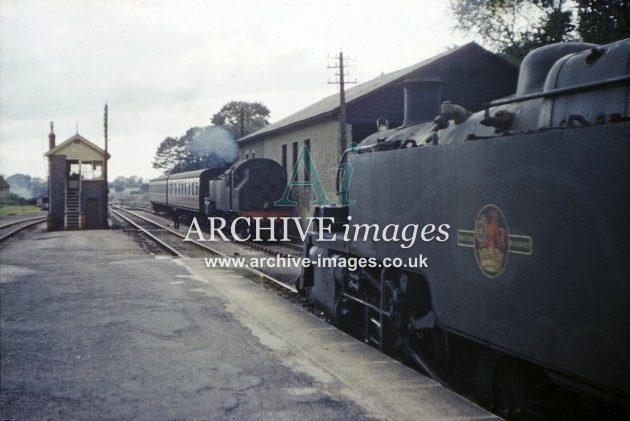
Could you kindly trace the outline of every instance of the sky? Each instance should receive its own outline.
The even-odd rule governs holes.
[[[230,100],[263,102],[271,111],[271,122],[277,121],[337,91],[337,85],[327,83],[335,79],[332,59],[340,50],[350,58],[349,79],[364,82],[378,76],[413,64],[471,40],[454,31],[448,1],[428,0],[362,1],[188,0],[169,1],[153,0],[0,0],[0,174],[22,173],[45,178],[48,169],[43,155],[48,147],[49,123],[53,120],[58,144],[78,133],[99,146],[104,147],[103,108],[107,101],[109,109],[109,178],[134,175],[151,178],[161,174],[150,165],[157,147],[164,138],[183,136],[189,127],[209,125],[211,116]]]

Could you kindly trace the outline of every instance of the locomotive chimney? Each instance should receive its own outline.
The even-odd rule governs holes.
[[[433,120],[440,112],[441,94],[443,82],[439,77],[432,79],[411,79],[403,82],[404,98],[404,121],[401,127],[405,127]]]
[[[49,150],[51,150],[55,148],[55,144],[56,136],[54,132],[53,127],[54,124],[51,120],[50,124],[49,143]]]

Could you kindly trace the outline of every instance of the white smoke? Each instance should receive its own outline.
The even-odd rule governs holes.
[[[191,152],[203,156],[207,156],[214,155],[225,162],[231,162],[235,161],[238,155],[238,148],[231,133],[226,129],[221,126],[215,126],[202,127],[194,134],[192,140],[188,142],[188,147]]]

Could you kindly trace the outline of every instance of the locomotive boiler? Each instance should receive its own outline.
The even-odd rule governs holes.
[[[352,206],[317,208],[318,216],[334,215],[330,234],[308,233],[304,255],[314,262],[325,260],[330,264],[304,268],[296,285],[335,323],[389,353],[406,355],[435,379],[469,395],[507,419],[567,419],[600,415],[624,418],[630,401],[630,258],[630,38],[603,46],[581,43],[564,43],[543,47],[530,53],[522,62],[516,95],[492,102],[482,111],[474,114],[452,103],[435,104],[435,119],[373,134],[344,156],[353,171],[347,194]],[[401,247],[401,242],[375,238],[371,233],[388,225],[418,225],[426,236],[411,247]],[[347,224],[362,227],[365,235],[348,238],[340,235]],[[375,264],[351,268],[337,262],[363,258]],[[425,264],[417,265],[420,254]]]
[[[149,184],[149,198],[154,209],[159,211],[176,212],[189,222],[196,216],[202,224],[208,216],[222,217],[229,223],[240,216],[267,218],[283,215],[283,210],[275,207],[273,201],[281,196],[286,183],[286,174],[281,165],[271,159],[255,158],[235,162],[232,166],[199,170],[164,176],[151,180]]]

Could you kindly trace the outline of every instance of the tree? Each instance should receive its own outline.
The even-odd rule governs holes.
[[[584,41],[599,44],[604,44],[621,39],[630,37],[630,3],[626,0],[577,0],[577,11],[579,22],[577,32]]]
[[[182,153],[185,148],[182,141],[180,139],[171,137],[166,137],[160,144],[157,149],[153,162],[153,168],[165,170],[166,173],[170,173],[178,164],[180,162]]]
[[[139,188],[143,183],[143,178],[134,175],[130,177],[120,176],[116,177],[113,181],[108,183],[108,186],[111,188],[118,189],[115,191],[121,191],[120,189],[126,187]]]
[[[23,202],[23,198],[21,198],[18,194],[10,192],[4,199],[0,200],[0,204],[9,205],[16,205],[21,203],[19,202]]]
[[[220,111],[212,116],[211,121],[213,124],[222,126],[229,130],[233,134],[235,138],[240,138],[257,130],[269,124],[268,119],[270,115],[270,111],[264,104],[257,102],[231,101],[223,106]]]
[[[163,140],[158,147],[153,162],[153,168],[164,170],[165,174],[170,174],[206,168],[221,167],[233,162],[237,157],[237,148],[232,135],[228,130],[220,126],[208,126],[206,127],[195,127],[188,129],[184,135],[178,138],[168,137]]]
[[[451,0],[451,7],[457,22],[455,28],[464,32],[471,32],[476,34],[481,38],[481,42],[490,48],[502,54],[509,60],[518,64],[530,50],[545,45],[557,42],[575,40],[575,26],[573,20],[573,12],[568,1],[562,0]]]
[[[518,64],[530,50],[545,45],[558,42],[575,40],[603,44],[630,37],[630,2],[625,0],[451,0],[451,7],[457,22],[455,28],[462,31],[475,33],[484,45],[502,54],[509,60]]]
[[[14,174],[6,178],[7,183],[10,185],[12,192],[17,194],[21,197],[25,199],[37,198],[48,192],[48,182],[44,179],[24,174]]]

